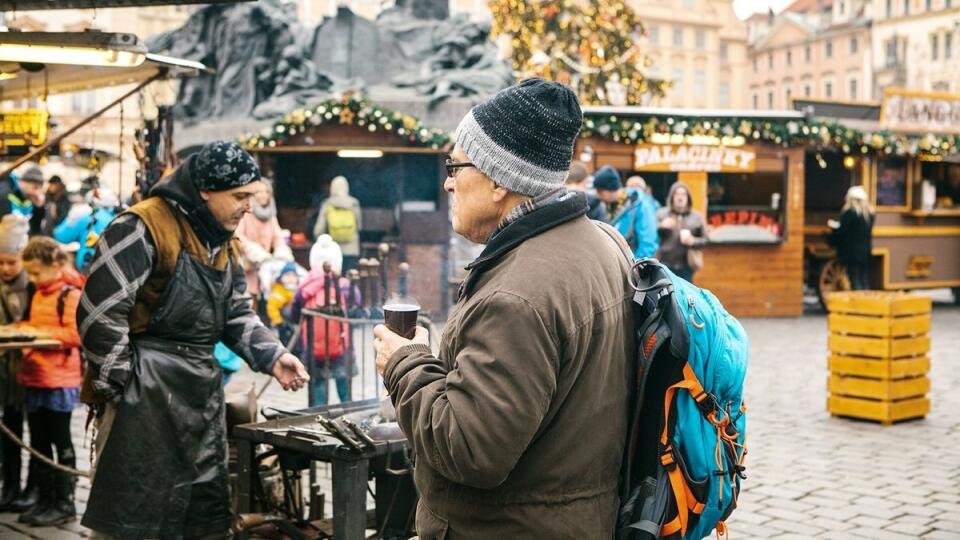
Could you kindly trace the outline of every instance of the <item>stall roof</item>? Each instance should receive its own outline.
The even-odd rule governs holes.
[[[801,121],[805,116],[803,112],[797,111],[726,109],[698,109],[631,106],[584,106],[582,110],[585,116],[599,116],[612,115],[628,117],[644,117],[651,116],[662,117],[667,116],[674,117],[721,118],[786,120],[796,119]]]
[[[881,106],[876,102],[837,102],[806,99],[794,99],[793,104],[794,108],[811,116],[822,119],[838,121],[849,127],[867,131],[876,131],[880,129],[879,123]]]
[[[45,92],[49,94],[83,91],[104,87],[139,83],[147,80],[164,71],[171,77],[192,75],[206,68],[202,63],[155,54],[147,54],[146,59],[141,65],[134,67],[85,66],[61,64],[48,64],[44,71],[31,73],[12,62],[0,62],[0,73],[16,73],[13,78],[0,80],[0,101],[43,96]]]
[[[252,0],[0,0],[0,11],[15,11],[58,9],[107,8],[146,6],[226,3],[246,2]]]

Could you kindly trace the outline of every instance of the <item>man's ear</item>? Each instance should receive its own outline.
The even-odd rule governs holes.
[[[205,191],[200,191],[199,193],[201,197],[204,202],[209,202],[210,198],[209,192]]]
[[[501,202],[509,195],[510,191],[504,187],[494,184],[493,193],[493,201],[497,203]]]

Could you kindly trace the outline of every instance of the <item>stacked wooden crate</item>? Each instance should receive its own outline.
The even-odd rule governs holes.
[[[929,412],[930,402],[926,396],[931,386],[928,377],[932,302],[930,298],[911,294],[874,291],[835,292],[828,296],[829,359],[828,410],[833,415],[875,420],[887,425],[900,420],[923,417]]]

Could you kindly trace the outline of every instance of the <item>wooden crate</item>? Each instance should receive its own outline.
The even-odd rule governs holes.
[[[930,368],[930,360],[926,357],[916,357],[892,360],[840,355],[831,355],[828,360],[828,370],[833,374],[865,377],[879,379],[899,379],[914,376],[926,375]]]
[[[931,327],[931,314],[914,315],[899,317],[886,317],[855,315],[849,314],[831,313],[828,317],[828,327],[831,332],[838,334],[890,338],[909,337],[923,335],[929,332]]]
[[[903,338],[884,338],[831,334],[828,338],[828,347],[831,353],[839,355],[854,356],[887,359],[905,358],[926,355],[930,348],[930,340],[928,336],[922,336]]]
[[[893,317],[913,315],[929,314],[932,308],[932,299],[928,297],[906,293],[879,291],[847,291],[827,294],[827,308],[830,313],[837,313]]]
[[[859,397],[889,401],[909,398],[924,397],[930,389],[930,380],[925,376],[896,379],[877,379],[831,374],[828,380],[828,391],[835,395],[849,397]]]
[[[893,401],[884,401],[832,395],[828,397],[827,409],[833,415],[878,421],[885,425],[889,425],[897,421],[924,417],[930,410],[930,401],[926,398],[915,398]]]

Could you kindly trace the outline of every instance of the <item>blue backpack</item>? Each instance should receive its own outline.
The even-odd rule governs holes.
[[[618,540],[677,539],[703,539],[715,529],[720,536],[726,533],[725,521],[734,509],[744,473],[746,409],[742,396],[749,354],[748,338],[741,324],[726,311],[714,295],[678,277],[655,259],[634,260],[631,276],[635,304],[637,349],[633,403],[622,470],[617,535]]]

